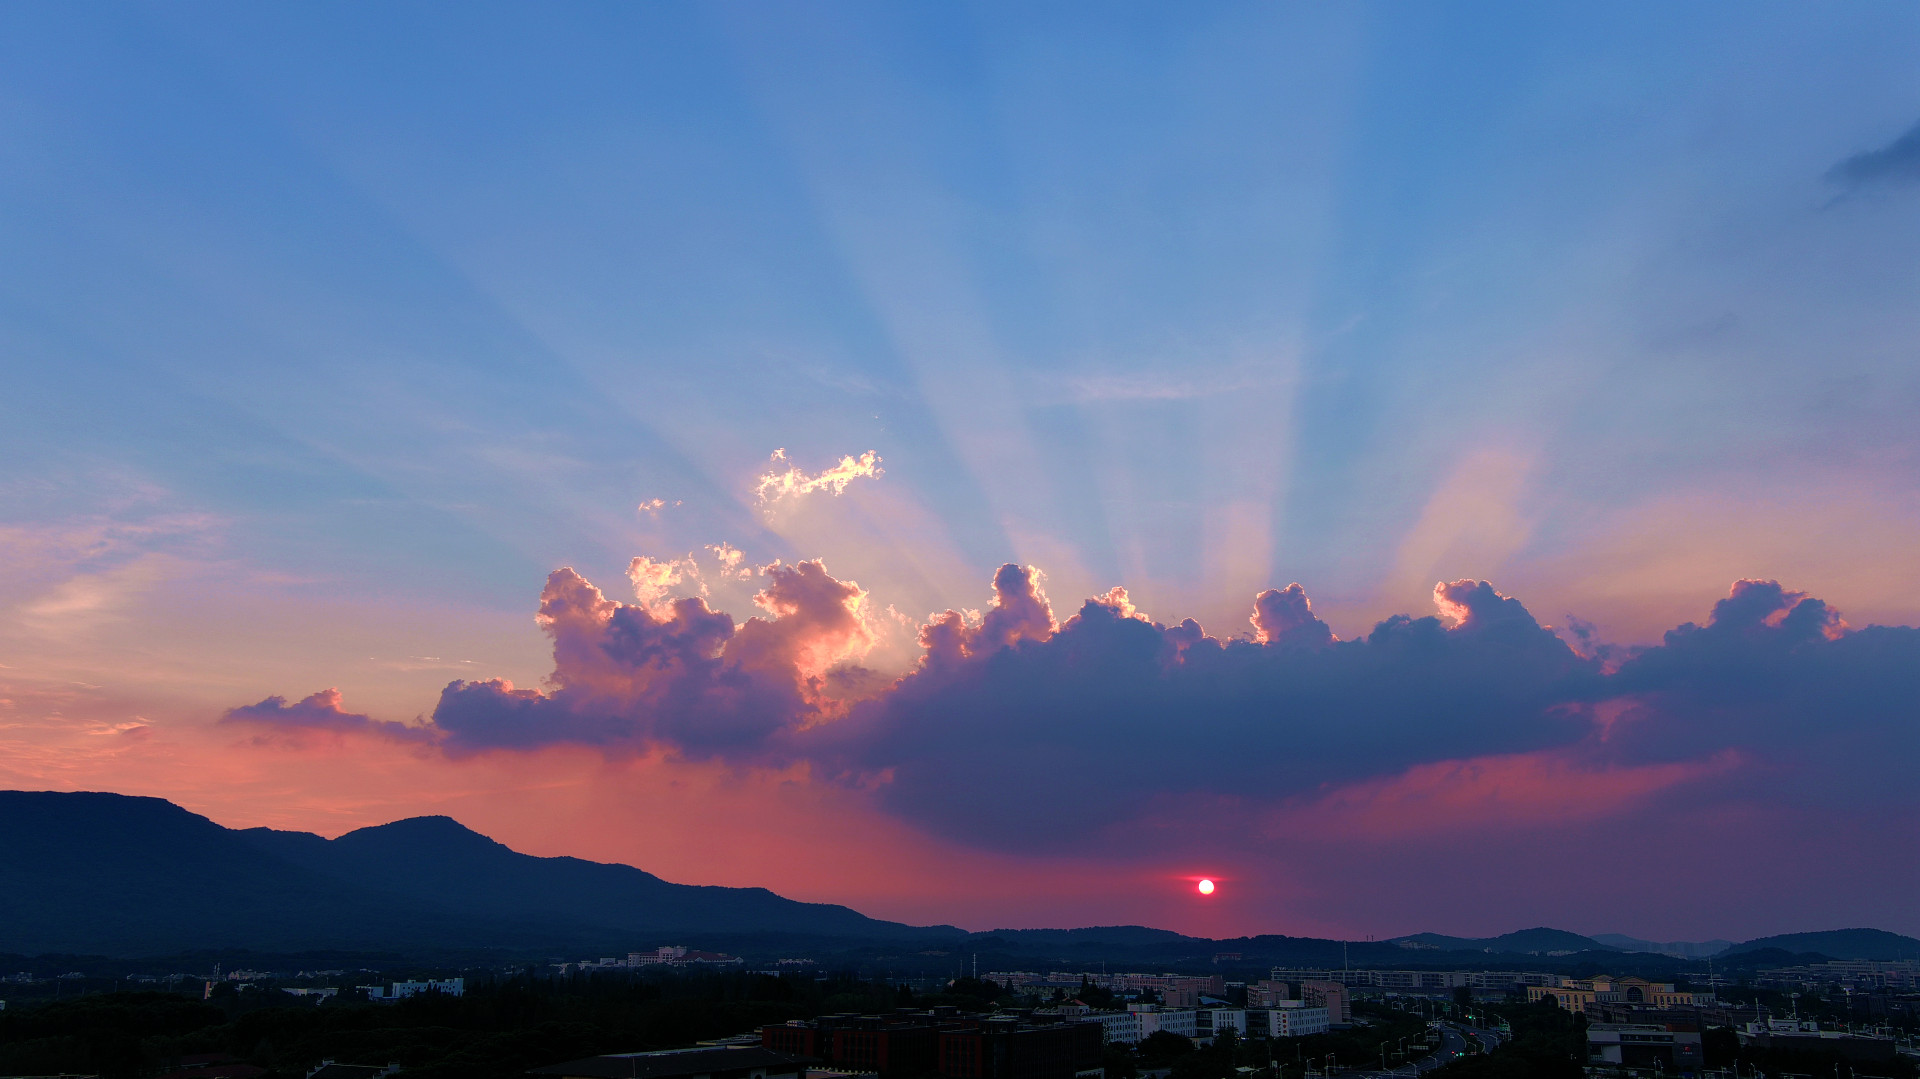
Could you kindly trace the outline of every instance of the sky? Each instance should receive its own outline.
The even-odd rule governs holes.
[[[1675,941],[1869,925],[1920,934],[1920,64],[1920,10],[1906,4],[1304,5],[208,5],[7,5],[0,30],[0,786],[162,795],[225,824],[340,832],[440,812],[526,852],[627,862],[684,882],[759,886],[888,918],[977,929],[1139,923],[1207,935],[1491,934],[1537,925]]]

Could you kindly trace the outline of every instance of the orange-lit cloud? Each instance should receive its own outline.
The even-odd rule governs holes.
[[[789,460],[784,449],[777,449],[770,459],[775,469],[760,476],[754,486],[756,498],[763,505],[770,505],[820,491],[839,496],[855,479],[879,476],[883,472],[881,459],[875,451],[869,450],[857,456],[843,456],[834,466],[810,476]]]

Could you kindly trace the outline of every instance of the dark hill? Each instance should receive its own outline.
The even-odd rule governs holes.
[[[199,947],[279,947],[368,948],[398,940],[421,940],[480,927],[442,922],[425,913],[369,902],[366,892],[297,868],[238,839],[233,832],[164,800],[99,793],[48,793],[0,791],[0,951],[23,953],[62,951],[125,954]]]
[[[1816,953],[1833,959],[1887,961],[1920,958],[1920,939],[1876,929],[1855,928],[1817,932],[1786,934],[1760,938],[1732,946],[1721,954],[1730,956],[1768,949],[1775,949],[1795,953]]]
[[[963,935],[948,927],[922,929],[871,919],[845,907],[795,902],[763,889],[686,886],[667,882],[630,866],[522,855],[445,817],[419,818],[357,831],[331,841],[309,833],[227,829],[161,799],[103,793],[0,792],[0,952],[26,954],[53,952],[136,955],[195,949],[248,948],[259,950],[477,948],[636,948],[684,932],[869,939],[951,939]]]
[[[1490,938],[1462,938],[1430,933],[1423,933],[1394,939],[1391,943],[1417,950],[1468,951],[1534,955],[1610,950],[1594,939],[1566,931],[1542,927],[1513,932]]]
[[[631,866],[571,858],[523,855],[444,816],[429,816],[361,829],[328,841],[307,833],[252,829],[235,833],[262,850],[313,873],[398,894],[418,903],[440,905],[474,918],[571,922],[637,933],[684,931],[733,934],[767,932],[864,939],[915,938],[932,935],[963,935],[949,926],[924,929],[870,918],[843,906],[792,901],[763,888],[739,888],[674,884]]]

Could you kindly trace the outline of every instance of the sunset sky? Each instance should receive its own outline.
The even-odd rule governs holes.
[[[0,787],[158,794],[225,824],[341,831],[440,812],[526,852],[629,862],[678,882],[757,885],[898,920],[989,928],[1139,923],[1207,935],[1491,934],[1540,924],[1669,940],[1864,926],[1920,933],[1920,477],[1920,9],[1912,5],[662,5],[7,5],[0,28]]]

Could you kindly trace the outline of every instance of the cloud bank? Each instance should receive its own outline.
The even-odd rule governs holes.
[[[1873,626],[1854,630],[1823,602],[1770,581],[1739,580],[1703,624],[1685,623],[1648,648],[1594,647],[1585,633],[1569,642],[1486,581],[1459,580],[1433,588],[1434,614],[1393,616],[1353,641],[1335,637],[1298,583],[1252,596],[1248,635],[1217,638],[1191,619],[1165,625],[1138,610],[1119,587],[1058,620],[1037,569],[1009,564],[996,571],[985,612],[942,611],[919,626],[920,659],[902,675],[883,675],[860,665],[876,638],[868,593],[814,561],[760,568],[759,614],[739,623],[698,596],[671,597],[675,563],[634,560],[635,603],[612,600],[570,568],[549,575],[537,618],[553,643],[554,673],[536,690],[497,680],[451,682],[424,727],[386,724],[344,711],[332,690],[289,704],[277,697],[227,713],[227,722],[369,730],[382,736],[431,739],[453,757],[570,744],[748,768],[806,766],[816,779],[866,791],[889,813],[950,840],[1005,851],[1121,850],[1172,842],[1168,823],[1225,810],[1268,822],[1340,812],[1364,823],[1393,805],[1515,815],[1515,805],[1535,805],[1542,819],[1575,819],[1686,789],[1693,797],[1765,798],[1818,806],[1909,805],[1920,754],[1920,629]]]
[[[1878,183],[1920,183],[1920,122],[1916,124],[1885,146],[1853,155],[1833,166],[1828,173],[1827,179],[1850,186],[1859,186]]]

